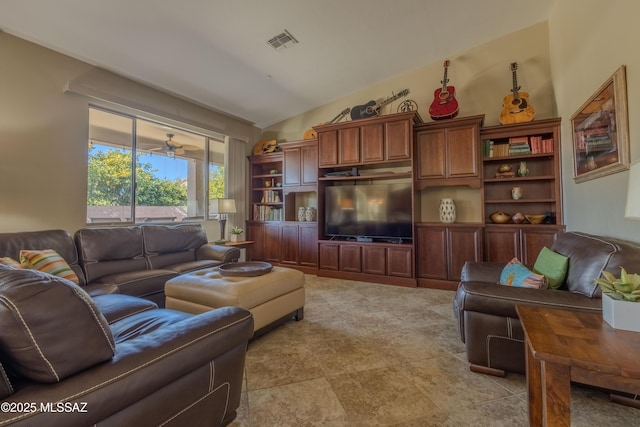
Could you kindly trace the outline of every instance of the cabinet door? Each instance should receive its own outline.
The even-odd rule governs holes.
[[[255,243],[249,246],[247,250],[247,260],[252,261],[264,261],[264,229],[263,224],[257,223],[249,223],[247,227],[247,235],[248,239],[254,241]]]
[[[418,277],[447,280],[448,276],[447,259],[447,248],[446,227],[433,226],[427,227],[417,227],[417,250],[418,254],[417,263]]]
[[[519,228],[504,226],[498,227],[485,227],[485,260],[487,261],[507,263],[515,257],[520,259],[520,235]]]
[[[381,275],[387,275],[386,267],[387,265],[386,258],[386,248],[378,246],[364,246],[362,249],[362,271],[365,273]]]
[[[446,178],[445,163],[445,131],[441,129],[439,130],[418,132],[417,137],[417,154],[418,170],[417,179],[442,179]]]
[[[291,185],[300,185],[300,181],[302,158],[300,150],[300,147],[299,147],[282,150],[282,152],[284,159],[284,169],[283,171],[284,177],[282,185],[288,186]]]
[[[318,265],[318,254],[317,231],[317,224],[301,224],[299,230],[299,265],[315,267]]]
[[[360,129],[357,127],[352,128],[340,129],[338,132],[338,163],[341,165],[354,165],[360,163]]]
[[[340,271],[351,272],[361,272],[361,249],[360,245],[342,244],[344,245],[340,245],[340,249],[339,253],[340,257],[339,261],[340,263]]]
[[[522,249],[521,258],[521,262],[525,264],[532,265],[534,264],[540,251],[541,251],[544,246],[550,248],[558,236],[561,230],[554,229],[530,228],[524,228],[523,226],[521,233],[521,243]]]
[[[320,270],[321,269],[331,270],[335,271],[339,270],[339,245],[332,243],[320,243],[318,246],[319,255],[318,260]]]
[[[279,262],[281,258],[281,224],[274,224],[264,223],[264,260],[270,262]]]
[[[283,182],[283,186],[297,186],[301,185],[301,151],[300,147],[291,148],[283,150],[284,167],[283,168],[284,177]]]
[[[299,229],[297,224],[291,224],[283,223],[281,230],[281,262],[285,264],[290,264],[297,265],[299,261]]]
[[[460,273],[465,262],[470,261],[482,261],[482,228],[476,227],[450,227],[447,234],[448,248],[448,276],[449,280],[460,280]]]
[[[384,125],[381,123],[363,126],[360,129],[361,133],[362,159],[362,163],[375,163],[385,161],[384,132]]]
[[[400,121],[394,121],[385,124],[385,138],[386,160],[407,160],[411,158],[412,152],[412,141],[411,137],[412,133],[409,119]]]
[[[478,163],[479,149],[477,137],[478,131],[477,126],[473,126],[455,128],[446,130],[446,160],[447,164],[446,171],[447,178],[452,178],[475,177],[479,176],[479,167]]]
[[[338,165],[338,136],[337,131],[326,131],[318,133],[318,162],[320,167],[329,167]]]
[[[301,147],[301,185],[309,185],[316,184],[318,180],[318,148],[316,143]]]
[[[413,277],[413,250],[409,247],[387,247],[387,271],[389,276],[404,277],[410,278]]]

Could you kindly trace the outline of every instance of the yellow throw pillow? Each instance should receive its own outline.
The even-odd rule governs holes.
[[[24,265],[23,267],[21,263],[16,260],[10,257],[2,257],[4,258],[0,258],[0,264],[16,269],[24,269]]]
[[[58,253],[51,249],[47,249],[43,250],[20,250],[20,261],[24,267],[33,269],[69,280],[79,285],[79,279],[75,272],[70,267],[68,264]]]

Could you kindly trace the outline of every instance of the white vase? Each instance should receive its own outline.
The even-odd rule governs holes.
[[[298,221],[304,221],[305,219],[305,207],[299,207],[298,210],[297,217]]]
[[[305,211],[305,221],[314,221],[315,219],[315,208],[311,207],[307,207]]]
[[[602,296],[602,312],[603,320],[615,329],[620,329],[638,332],[640,332],[640,303],[635,302],[615,300],[603,293]]]
[[[240,234],[232,234],[234,233],[230,234],[230,241],[232,242],[236,242],[240,241]]]
[[[439,207],[440,221],[444,223],[454,223],[456,220],[456,207],[453,199],[447,198],[443,198],[445,199],[441,199]]]

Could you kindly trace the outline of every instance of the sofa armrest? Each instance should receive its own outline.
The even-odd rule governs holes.
[[[211,244],[201,246],[196,253],[196,260],[216,260],[223,263],[230,262],[234,262],[239,259],[241,254],[239,249],[237,247]]]
[[[241,387],[242,373],[247,342],[253,331],[253,318],[247,310],[234,307],[225,307],[190,317],[171,325],[166,326],[149,333],[118,344],[115,356],[109,361],[102,363],[55,384],[39,384],[33,383],[10,396],[6,401],[29,402],[70,402],[79,404],[87,412],[61,412],[54,415],[47,413],[0,413],[0,423],[16,422],[20,425],[46,425],[50,426],[93,425],[146,398],[166,386],[177,381],[200,368],[209,367],[211,373],[205,377],[208,389],[233,380],[233,386]],[[147,424],[160,424],[162,408],[152,414],[142,414]],[[221,366],[214,366],[213,360],[218,360]]]
[[[560,309],[577,310],[601,311],[601,298],[590,298],[583,295],[563,290],[539,289],[506,286],[479,282],[460,282],[457,292],[454,305],[459,314],[465,311],[473,311],[505,317],[518,318],[515,307],[519,304],[541,306]]]
[[[491,262],[468,261],[462,266],[460,282],[483,282],[493,284],[498,283],[501,273],[505,266],[505,263]]]

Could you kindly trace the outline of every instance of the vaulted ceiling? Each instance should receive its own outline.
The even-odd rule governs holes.
[[[1,0],[0,5],[0,30],[14,35],[236,117],[244,119],[261,128],[312,109],[410,70],[442,60],[447,57],[537,23],[547,20],[556,0],[393,0],[180,0]],[[297,40],[297,44],[275,50],[266,41],[286,30]]]

